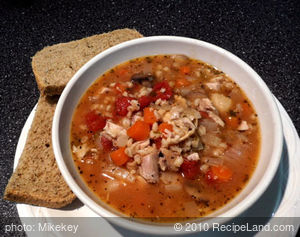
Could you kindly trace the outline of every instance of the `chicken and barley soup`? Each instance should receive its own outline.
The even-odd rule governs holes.
[[[74,160],[79,172],[91,190],[97,194],[101,200],[125,215],[138,218],[149,218],[153,221],[167,222],[172,218],[181,219],[203,217],[222,207],[237,195],[247,182],[256,166],[260,147],[260,130],[257,116],[249,100],[237,84],[221,71],[201,61],[190,58],[184,55],[158,55],[138,58],[121,64],[108,71],[97,79],[85,93],[81,99],[74,113],[71,128],[71,148]]]

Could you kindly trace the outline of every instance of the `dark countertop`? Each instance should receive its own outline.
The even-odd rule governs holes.
[[[31,57],[39,50],[48,45],[69,41],[119,28],[135,28],[146,36],[155,35],[174,35],[191,37],[215,44],[232,52],[250,65],[263,79],[288,112],[298,132],[300,131],[300,101],[299,60],[300,2],[295,0],[279,1],[175,1],[157,0],[147,1],[89,1],[85,0],[71,1],[46,0],[42,1],[34,0],[2,0],[0,4],[0,47],[1,51],[0,80],[0,109],[1,113],[0,128],[1,133],[0,142],[0,173],[1,177],[0,188],[0,201],[1,219],[5,216],[14,217],[18,216],[15,204],[2,200],[3,191],[12,172],[15,150],[21,130],[28,116],[38,99],[39,93],[31,68]]]

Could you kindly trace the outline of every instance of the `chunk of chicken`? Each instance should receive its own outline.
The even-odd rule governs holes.
[[[166,171],[167,167],[167,163],[166,158],[163,157],[159,157],[158,164],[159,164],[159,168],[163,171]]]
[[[128,140],[128,136],[126,131],[127,130],[122,127],[116,124],[115,124],[109,120],[108,120],[105,127],[104,126],[104,130],[103,128],[105,134],[107,134],[111,137],[115,139],[114,142],[115,145],[119,147],[121,147],[125,146]]]
[[[139,141],[135,142],[131,144],[127,144],[128,147],[126,148],[125,152],[128,156],[133,157],[138,154],[138,155],[143,156],[148,155],[148,154],[157,152],[155,145],[151,146],[150,145],[150,140],[148,139],[149,140]]]
[[[161,148],[161,152],[162,152],[165,159],[166,159],[167,169],[171,171],[178,171],[179,168],[183,162],[183,160],[182,156],[178,152],[170,150],[165,148]]]
[[[225,124],[220,117],[216,114],[217,112],[217,111],[212,102],[207,98],[203,98],[201,99],[196,99],[194,103],[197,107],[199,111],[203,111],[208,113],[209,117],[215,121],[218,124],[223,127],[225,126]]]
[[[240,125],[239,125],[237,129],[240,131],[245,131],[249,129],[249,127],[246,121],[243,120]]]
[[[187,107],[187,103],[186,99],[181,96],[177,95],[174,95],[175,103],[185,108]]]
[[[141,158],[141,165],[139,169],[140,175],[149,183],[155,183],[157,182],[159,178],[158,167],[158,154],[157,152],[155,153],[149,154]]]
[[[72,147],[72,151],[77,157],[81,159],[84,158],[84,157],[90,149],[87,144],[83,144],[79,146],[77,146],[73,145]]]
[[[216,123],[222,127],[226,126],[225,125],[225,124],[221,118],[213,112],[209,111],[208,112],[209,117],[215,121]]]
[[[208,88],[212,90],[217,91],[221,88],[221,84],[218,82],[208,82],[204,84],[208,87]]]
[[[193,153],[187,156],[188,161],[189,160],[192,161],[196,161],[200,160],[199,155],[198,153]]]
[[[198,110],[203,111],[212,111],[216,110],[211,101],[209,101],[211,100],[207,98],[204,98],[200,99],[196,99],[194,103],[195,103],[196,106],[198,106]]]

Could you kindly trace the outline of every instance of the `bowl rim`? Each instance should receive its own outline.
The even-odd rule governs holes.
[[[107,220],[124,228],[139,232],[164,235],[165,234],[185,234],[183,233],[174,231],[172,224],[168,226],[158,225],[154,223],[144,224],[137,221],[133,222],[125,218],[117,216],[95,202],[81,189],[69,171],[64,161],[60,145],[59,134],[59,129],[60,119],[65,100],[76,82],[86,70],[104,57],[114,52],[130,46],[135,45],[152,42],[163,41],[174,41],[184,43],[196,44],[206,48],[218,54],[224,54],[232,61],[236,63],[250,74],[252,78],[254,78],[259,86],[264,92],[267,99],[267,103],[271,106],[270,108],[276,129],[276,135],[274,139],[272,158],[268,164],[268,172],[265,172],[261,180],[258,184],[245,199],[229,210],[217,217],[225,217],[232,218],[239,215],[250,207],[265,191],[271,182],[278,168],[282,151],[283,141],[283,135],[281,119],[278,107],[271,92],[264,81],[262,79],[250,66],[241,59],[232,53],[218,46],[201,40],[178,36],[153,36],[136,39],[124,42],[110,48],[98,54],[82,66],[73,76],[66,86],[61,95],[57,104],[53,119],[52,130],[52,141],[55,158],[60,171],[66,182],[78,198],[93,211],[102,217],[118,217],[120,218],[110,218]]]

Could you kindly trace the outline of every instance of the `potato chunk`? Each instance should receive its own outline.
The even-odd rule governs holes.
[[[221,94],[215,93],[213,95],[212,93],[211,99],[213,104],[220,113],[222,113],[227,112],[230,108],[232,104],[232,100],[229,98]]]

